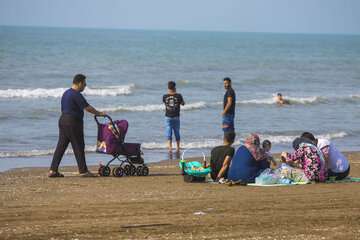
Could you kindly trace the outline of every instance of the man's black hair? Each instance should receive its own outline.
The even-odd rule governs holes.
[[[226,76],[223,80],[223,81],[227,81],[231,82],[231,78],[227,77]]]
[[[230,132],[225,132],[224,135],[224,140],[228,141],[227,142],[232,144],[233,142],[234,144],[235,137],[236,135],[234,131],[228,131]]]
[[[168,89],[171,90],[175,90],[176,86],[176,83],[173,81],[169,81],[168,84]]]
[[[309,132],[304,132],[301,134],[301,138],[306,138],[312,141],[315,141],[316,140],[313,134]]]
[[[272,143],[271,145],[271,141],[266,139],[266,141],[265,139],[262,143],[262,147],[265,148],[265,146],[270,146],[271,148]]]
[[[277,93],[277,96],[282,96],[282,94],[281,93]]]
[[[82,74],[76,74],[73,79],[73,84],[75,84],[84,83],[86,78],[86,76]]]

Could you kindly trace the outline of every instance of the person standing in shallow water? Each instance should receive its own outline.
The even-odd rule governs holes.
[[[163,102],[165,105],[165,134],[167,139],[167,143],[169,152],[173,151],[172,150],[172,133],[174,132],[175,137],[176,141],[176,151],[179,152],[180,150],[180,105],[185,105],[182,95],[176,92],[176,83],[173,81],[168,81],[168,93],[163,96]]]
[[[236,100],[236,96],[235,92],[232,87],[231,82],[231,78],[227,77],[223,79],[224,85],[224,87],[226,91],[224,95],[223,103],[222,120],[222,129],[224,133],[229,132],[234,132],[235,131],[234,124],[235,110]]]
[[[59,120],[59,138],[48,175],[50,177],[63,177],[64,175],[59,172],[58,168],[69,143],[71,143],[75,156],[79,170],[81,176],[89,177],[96,176],[90,172],[87,167],[85,157],[85,148],[83,124],[84,109],[88,112],[97,115],[105,115],[105,113],[98,111],[88,103],[81,93],[86,88],[86,75],[78,74],[73,77],[73,83],[71,88],[65,91],[61,99],[61,116]]]

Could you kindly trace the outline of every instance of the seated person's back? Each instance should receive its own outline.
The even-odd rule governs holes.
[[[224,135],[224,145],[218,146],[212,149],[211,153],[210,166],[212,171],[211,172],[211,178],[215,181],[216,181],[223,177],[223,178],[227,178],[227,174],[230,163],[235,151],[233,147],[231,147],[231,146],[234,141],[235,137],[235,133],[233,132],[226,132]]]
[[[235,155],[232,160],[228,174],[228,179],[234,181],[243,180],[241,181],[252,182],[254,181],[258,171],[258,165],[256,161],[248,149],[244,146],[240,146],[236,152]]]
[[[222,146],[218,146],[211,150],[211,156],[210,165],[212,170],[211,174],[211,178],[214,180],[216,180],[219,173],[224,163],[226,156],[229,156],[231,159],[233,156],[235,151],[233,147],[224,145]],[[222,177],[227,178],[227,174],[228,170],[227,168]]]

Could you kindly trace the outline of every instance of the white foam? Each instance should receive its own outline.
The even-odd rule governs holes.
[[[84,95],[93,96],[111,96],[128,95],[132,93],[131,89],[135,88],[135,84],[131,84],[127,85],[123,85],[111,86],[100,88],[86,88],[84,92]]]
[[[263,140],[267,139],[271,141],[274,144],[279,144],[290,143],[296,138],[300,136],[298,135],[269,135],[263,134],[265,135],[259,134],[260,139]],[[342,131],[341,132],[331,133],[330,133],[315,135],[316,138],[323,138],[327,139],[342,138],[346,137],[348,135],[346,132]]]
[[[314,96],[312,97],[297,97],[299,98],[293,97],[284,97],[284,98],[289,100],[291,102],[289,103],[295,104],[293,103],[298,104],[310,104],[319,102],[323,99],[322,98],[318,96]]]
[[[48,97],[55,98],[60,98],[64,92],[68,88],[55,88],[51,89],[41,88],[37,88],[33,89],[29,88],[30,89],[12,89],[0,90],[0,98],[50,98]],[[132,89],[136,86],[133,83],[128,85],[124,85],[110,86],[98,88],[93,88],[87,87],[83,93],[88,96],[110,96],[127,95],[132,93]]]
[[[317,96],[311,97],[290,97],[284,96],[284,99],[288,99],[289,100],[291,104],[309,104],[316,103],[322,100],[322,98]],[[237,103],[242,104],[256,104],[267,105],[276,104],[276,97],[274,94],[274,96],[269,98],[253,99],[237,101]]]
[[[145,105],[127,106],[110,107],[101,108],[99,108],[106,112],[119,112],[123,111],[138,112],[149,112],[162,111],[166,110],[164,104],[149,104]],[[206,108],[207,104],[204,102],[194,102],[196,103],[192,103],[181,106],[181,109],[186,111],[191,110]]]
[[[237,101],[237,103],[242,104],[275,104],[276,102],[274,98],[265,98],[263,99],[253,99],[247,100]]]
[[[28,151],[6,152],[0,152],[0,158],[30,157],[45,156],[53,155],[55,149],[49,149],[45,150],[32,150]],[[184,141],[181,145],[183,149],[193,148],[192,149],[207,149],[222,145],[222,139],[206,139],[202,140],[189,142]],[[287,144],[292,142],[299,135],[275,135],[259,134],[260,139],[263,140],[267,139],[271,141],[273,145],[276,144]],[[149,150],[164,149],[168,149],[165,141],[161,142],[148,142],[142,143],[142,148]],[[342,131],[341,132],[329,133],[316,135],[317,138],[323,138],[327,139],[342,138],[346,137],[348,134]],[[96,146],[86,146],[85,151],[88,153],[94,153],[96,149]],[[238,139],[233,145],[239,145],[243,141]],[[70,148],[65,154],[73,154],[73,152]]]
[[[25,151],[5,152],[0,152],[0,158],[7,158],[26,157],[24,158],[29,157],[46,156],[53,155],[55,150],[54,149],[40,150],[36,149],[34,150]],[[95,152],[96,148],[96,146],[86,146],[85,148],[85,152],[90,153],[91,153]],[[73,154],[73,153],[72,149],[68,149],[65,153],[66,154]]]
[[[222,141],[218,139],[207,139],[202,141],[188,142],[183,142],[181,143],[181,147],[185,149],[192,148],[198,149],[199,148],[211,148],[222,144]],[[142,146],[143,149],[166,149],[167,147],[166,143],[165,142],[159,143],[154,142],[151,142],[147,143],[143,143]]]

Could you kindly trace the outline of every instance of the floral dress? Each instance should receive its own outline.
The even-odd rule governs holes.
[[[323,155],[316,146],[308,143],[301,143],[296,151],[291,154],[288,153],[286,160],[288,162],[293,162],[298,163],[301,168],[303,169],[306,176],[309,180],[318,182],[322,182],[326,181],[327,177],[327,172]]]

